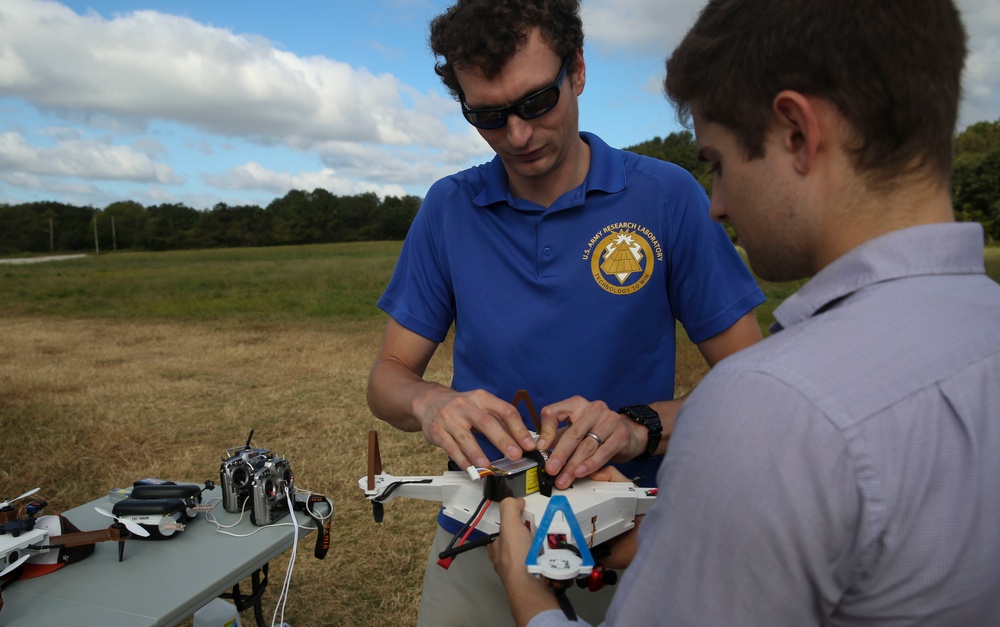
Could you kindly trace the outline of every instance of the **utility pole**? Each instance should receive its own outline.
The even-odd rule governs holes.
[[[93,223],[94,232],[95,246],[96,255],[99,256],[100,254],[99,243],[98,238],[97,219],[97,215],[95,212]]]

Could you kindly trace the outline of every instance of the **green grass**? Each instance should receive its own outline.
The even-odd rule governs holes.
[[[242,321],[281,322],[328,319],[355,320],[377,316],[376,301],[384,289],[399,252],[400,242],[368,242],[326,245],[166,252],[118,253],[47,263],[0,266],[0,315],[48,315],[84,318],[203,320],[236,319]]]
[[[380,317],[375,303],[386,286],[399,253],[401,242],[369,242],[305,246],[162,252],[115,253],[58,262],[0,266],[0,316],[39,315],[79,318],[140,319],[193,321],[234,320],[243,322],[286,323],[317,321],[355,321]],[[773,319],[772,310],[807,281],[775,283],[757,280],[768,299],[756,312],[764,330]],[[987,248],[985,256],[987,274],[1000,283],[1000,248]]]

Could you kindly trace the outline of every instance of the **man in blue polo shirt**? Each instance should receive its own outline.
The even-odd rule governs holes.
[[[777,308],[771,336],[714,367],[686,400],[659,475],[660,495],[639,526],[637,550],[618,585],[604,624],[630,627],[649,625],[912,625],[945,626],[1000,625],[1000,286],[984,275],[983,230],[978,223],[955,223],[950,194],[952,147],[966,47],[961,17],[952,0],[711,0],[667,63],[666,92],[682,112],[692,114],[700,155],[713,169],[712,216],[732,223],[756,273],[770,281],[812,278]],[[522,526],[515,498],[501,503],[501,533],[490,549],[521,626],[570,625],[550,591],[524,569],[531,536]]]
[[[710,221],[705,193],[688,172],[671,164],[613,149],[595,135],[578,131],[578,101],[587,80],[578,0],[461,0],[431,24],[431,45],[440,60],[436,70],[460,104],[462,113],[498,154],[493,160],[434,183],[408,234],[393,277],[378,305],[390,315],[381,349],[369,378],[368,401],[373,414],[402,430],[423,432],[428,441],[444,450],[457,468],[482,467],[505,456],[518,460],[526,450],[552,449],[546,469],[560,488],[614,460],[627,476],[651,486],[681,401],[674,399],[675,325],[679,320],[710,366],[761,338],[753,310],[764,298],[721,226]],[[419,619],[421,625],[507,625],[513,621],[500,584],[483,550],[464,554],[447,570],[437,565],[437,556],[457,528],[440,529],[428,562]],[[454,376],[450,387],[423,380],[424,368],[454,323]],[[574,590],[574,605],[583,616],[599,620],[609,594]],[[520,388],[542,409],[538,443],[528,434],[533,422],[511,403]]]

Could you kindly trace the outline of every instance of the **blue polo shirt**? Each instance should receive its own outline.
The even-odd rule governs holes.
[[[410,331],[441,343],[454,323],[454,390],[483,389],[510,401],[519,389],[527,389],[537,409],[575,395],[605,402],[611,407],[673,399],[677,321],[696,344],[722,332],[765,299],[721,226],[710,220],[706,193],[687,171],[673,164],[612,148],[591,133],[580,133],[591,149],[591,162],[585,181],[545,207],[512,196],[500,158],[437,181],[430,189],[407,235],[393,277],[377,305]],[[659,457],[640,465],[623,465],[626,476],[643,476],[645,485],[653,485]],[[490,460],[504,456],[481,435],[479,441]],[[521,407],[526,426],[535,428],[525,407]]]

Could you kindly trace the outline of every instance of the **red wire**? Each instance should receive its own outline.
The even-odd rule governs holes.
[[[465,541],[481,520],[487,510],[488,510],[492,503],[488,498],[482,508],[481,508],[479,513],[469,526],[467,530],[459,540],[456,546],[461,546]]]

